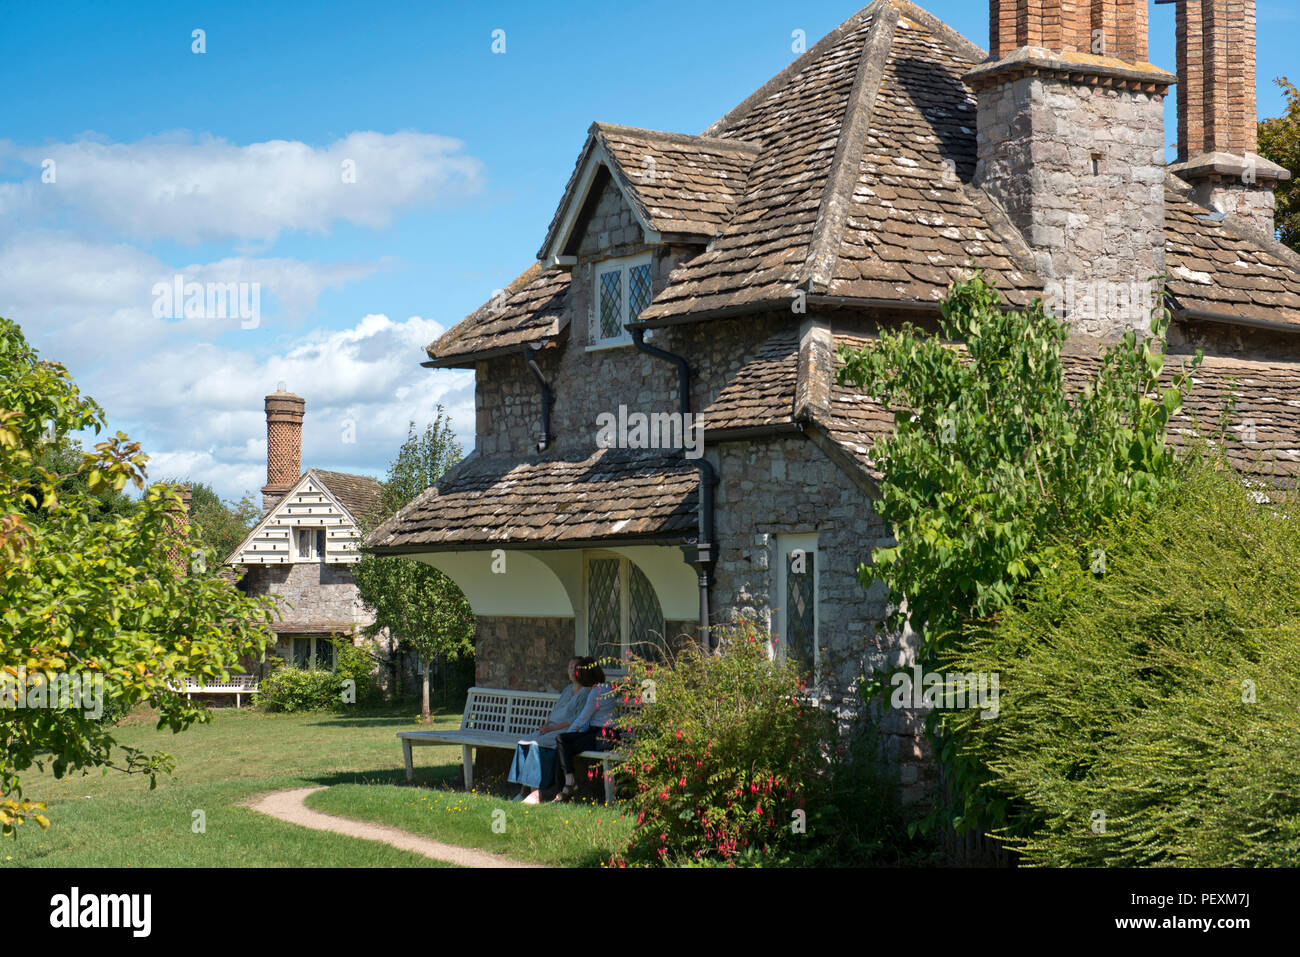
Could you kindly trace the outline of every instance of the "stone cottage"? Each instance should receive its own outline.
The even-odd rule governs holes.
[[[300,667],[334,667],[331,636],[351,637],[355,642],[374,619],[362,603],[349,566],[360,560],[358,522],[379,504],[380,484],[368,476],[313,469],[300,474],[301,440],[306,400],[281,388],[265,398],[267,429],[267,484],[262,488],[263,516],[225,563],[243,572],[238,586],[249,595],[274,595],[281,619],[273,625],[279,641],[271,652]]]
[[[851,17],[700,135],[592,125],[533,267],[428,347],[427,366],[475,370],[477,419],[474,453],[366,540],[379,554],[402,555],[439,567],[461,586],[478,616],[478,682],[489,687],[557,688],[567,655],[646,650],[681,632],[709,641],[710,628],[744,614],[758,619],[776,638],[773,654],[796,657],[813,675],[828,706],[848,705],[858,674],[909,662],[911,636],[874,634],[887,609],[884,586],[860,584],[857,567],[890,535],[870,506],[880,476],[870,451],[893,417],[862,395],[834,384],[835,351],[906,320],[933,328],[950,282],[971,266],[985,270],[1013,306],[1044,297],[1072,326],[1070,369],[1079,376],[1096,361],[1098,345],[1146,324],[1157,291],[1172,311],[1171,351],[1208,353],[1178,435],[1236,405],[1234,459],[1256,482],[1293,480],[1300,464],[1300,258],[1273,239],[1273,186],[1289,174],[1255,155],[1254,0],[1185,0],[1178,5],[1178,77],[1147,62],[1147,0],[990,0],[991,51],[985,51],[909,1],[877,0]],[[890,742],[914,791],[925,752],[918,712],[889,714]],[[1166,167],[1162,101],[1178,82],[1179,163]]]

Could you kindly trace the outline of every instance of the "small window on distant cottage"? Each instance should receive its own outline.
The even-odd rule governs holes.
[[[304,636],[289,638],[290,650],[289,659],[296,668],[306,669],[334,670],[334,647],[330,638],[323,636]]]
[[[652,300],[652,264],[649,254],[626,259],[609,260],[596,265],[593,306],[589,331],[589,347],[600,347],[629,344],[632,338],[625,328],[626,324],[636,319]]]
[[[323,561],[326,553],[326,530],[322,528],[297,528],[295,532],[296,548],[298,561]]]

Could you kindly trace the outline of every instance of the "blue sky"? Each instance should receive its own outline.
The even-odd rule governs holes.
[[[440,400],[447,406],[467,447],[472,444],[473,374],[423,370],[421,348],[532,263],[592,120],[698,133],[794,59],[792,32],[803,30],[810,45],[857,9],[847,2],[578,3],[161,3],[128,3],[3,4],[0,38],[0,314],[18,321],[45,356],[66,363],[82,388],[105,405],[111,426],[145,442],[154,478],[188,476],[233,497],[263,484],[265,447],[260,398],[282,381],[308,400],[303,464],[381,474],[412,419],[423,426]],[[188,280],[259,283],[259,322],[156,317],[156,285],[180,274]],[[1284,105],[1272,77],[1300,75],[1293,49],[1300,11],[1281,0],[1259,0],[1260,116],[1277,115]],[[987,5],[981,0],[933,0],[924,6],[981,45],[987,44]],[[1173,7],[1152,7],[1152,61],[1173,70]],[[203,29],[206,53],[192,53],[194,29]],[[505,31],[505,53],[492,52],[494,30]],[[344,184],[339,170],[352,161],[357,182]],[[54,183],[41,182],[45,161],[53,160]]]

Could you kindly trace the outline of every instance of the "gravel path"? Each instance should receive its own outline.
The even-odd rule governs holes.
[[[429,858],[467,868],[535,868],[543,865],[520,862],[498,855],[430,840],[400,829],[326,814],[307,808],[304,804],[305,797],[326,788],[312,787],[271,793],[248,805],[254,810],[283,821],[316,830],[321,830],[364,839],[380,841],[398,849],[417,853]]]

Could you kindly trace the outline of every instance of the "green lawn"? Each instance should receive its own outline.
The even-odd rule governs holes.
[[[622,817],[618,809],[592,803],[528,806],[492,795],[369,784],[342,784],[309,796],[307,806],[325,813],[386,824],[447,843],[501,853],[518,860],[561,866],[595,867],[608,860],[612,852],[623,847],[632,831],[631,821]]]
[[[147,779],[111,771],[56,778],[32,771],[24,776],[25,796],[48,804],[52,827],[45,832],[29,822],[17,838],[0,841],[0,866],[134,867],[309,866],[438,866],[427,859],[374,842],[313,831],[272,819],[239,805],[264,792],[305,786],[377,784],[378,790],[409,794],[433,792],[394,787],[404,780],[397,730],[419,727],[410,708],[354,715],[272,715],[249,709],[217,709],[211,724],[195,726],[177,736],[135,715],[117,729],[122,744],[168,752],[176,758],[176,772],[159,778],[157,790],[149,791]],[[416,782],[427,787],[447,785],[460,779],[460,748],[420,748]],[[206,814],[206,834],[192,832],[195,810]],[[437,727],[458,727],[458,712],[437,717]]]

